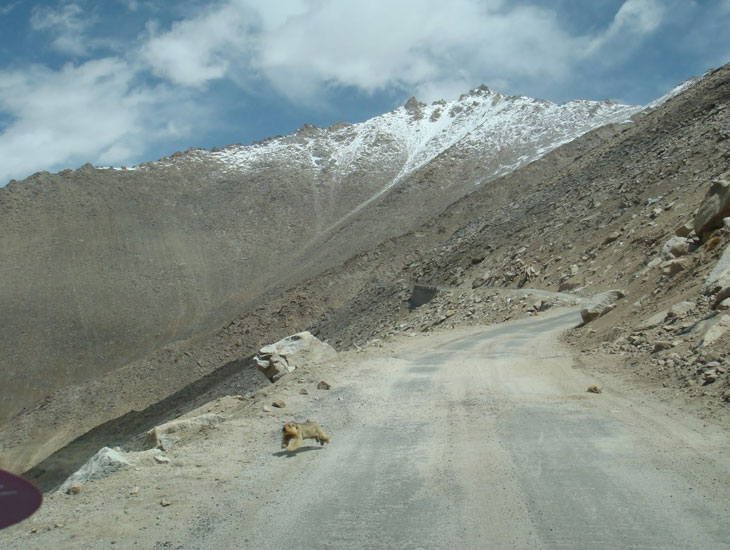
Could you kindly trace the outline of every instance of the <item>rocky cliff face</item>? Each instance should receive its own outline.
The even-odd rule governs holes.
[[[0,423],[55,390],[91,380],[138,359],[167,344],[210,330],[256,303],[266,291],[292,286],[392,237],[414,229],[460,197],[596,127],[626,120],[640,109],[606,102],[577,101],[559,105],[523,97],[507,97],[481,86],[455,101],[423,105],[412,98],[404,107],[360,124],[338,124],[326,129],[305,126],[296,133],[249,146],[230,146],[218,151],[192,150],[130,169],[98,169],[89,165],[57,174],[40,173],[0,190],[0,232],[4,240],[0,268],[0,317],[11,321],[0,324],[1,371],[8,381],[0,410]]]

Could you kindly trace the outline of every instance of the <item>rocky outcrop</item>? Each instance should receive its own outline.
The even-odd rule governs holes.
[[[328,344],[319,340],[308,331],[304,331],[290,336],[270,345],[263,347],[254,358],[257,367],[270,381],[274,382],[286,374],[293,371],[298,367],[308,363],[317,363],[336,357],[336,351]]]
[[[593,320],[609,312],[616,306],[616,302],[625,296],[625,293],[619,290],[612,290],[598,294],[588,300],[580,312],[584,324],[588,323]]]
[[[730,215],[730,172],[726,172],[714,182],[700,205],[699,209],[694,222],[694,228],[697,234],[704,238],[707,234],[713,230],[723,226],[723,218]]]

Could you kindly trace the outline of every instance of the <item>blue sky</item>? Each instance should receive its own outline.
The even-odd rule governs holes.
[[[525,95],[562,102],[578,98],[609,99],[632,104],[646,104],[684,80],[730,61],[730,0],[258,0],[180,1],[129,0],[32,2],[18,0],[0,3],[0,186],[40,170],[56,171],[85,164],[128,166],[155,159],[192,146],[207,148],[254,141],[293,131],[304,124],[327,126],[338,121],[358,122],[393,109],[412,95],[425,102],[452,98],[483,83],[500,92]]]

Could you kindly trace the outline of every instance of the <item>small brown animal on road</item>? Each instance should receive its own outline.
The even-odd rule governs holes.
[[[303,439],[314,439],[322,445],[329,443],[330,439],[321,427],[316,423],[308,420],[306,423],[288,423],[282,428],[283,434],[281,447],[286,449],[291,439],[295,440],[287,450],[292,451],[296,450],[301,446]]]

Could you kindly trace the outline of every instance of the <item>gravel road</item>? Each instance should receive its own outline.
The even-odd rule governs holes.
[[[300,396],[305,379],[291,382],[265,398],[287,397],[287,410],[235,416],[203,441],[188,443],[171,455],[172,466],[143,466],[114,475],[75,497],[55,495],[35,525],[61,518],[66,527],[14,538],[19,547],[56,548],[156,548],[346,549],[601,548],[729,548],[730,457],[727,433],[671,411],[631,390],[611,385],[598,395],[584,391],[597,382],[572,366],[571,355],[557,342],[557,333],[578,323],[579,315],[573,310],[516,323],[405,338],[387,347],[350,355],[351,365],[331,373],[332,391]],[[333,441],[324,447],[306,445],[294,453],[277,450],[277,433],[292,414],[322,422]],[[140,486],[140,495],[129,497],[127,487]],[[160,508],[160,497],[173,504]]]
[[[242,512],[216,523],[209,535],[192,544],[191,548],[232,547],[243,542],[252,548],[371,548],[416,549],[425,548],[729,548],[728,484],[716,485],[720,474],[727,480],[727,443],[608,392],[595,396],[584,391],[593,382],[571,368],[570,358],[555,344],[556,333],[580,321],[574,312],[550,319],[497,327],[453,339],[418,339],[369,372],[381,376],[369,386],[359,385],[360,396],[346,397],[362,409],[331,446],[285,462],[295,472],[271,501],[251,514],[251,501],[244,496],[230,504]]]

